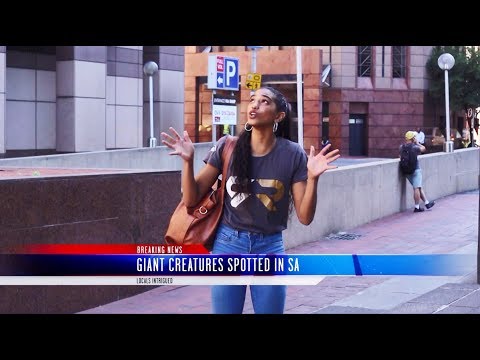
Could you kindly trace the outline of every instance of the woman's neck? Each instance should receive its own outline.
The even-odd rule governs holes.
[[[277,140],[275,134],[271,133],[271,134],[264,134],[257,132],[252,134],[251,142],[252,156],[257,156],[257,157],[266,155],[271,152],[275,145]]]

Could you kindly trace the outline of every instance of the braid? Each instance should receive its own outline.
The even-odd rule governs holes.
[[[237,188],[233,190],[238,193],[243,192],[248,192],[248,184],[250,176],[251,139],[251,132],[246,131],[242,131],[240,134],[233,152],[232,157],[232,175],[236,177],[235,184]]]

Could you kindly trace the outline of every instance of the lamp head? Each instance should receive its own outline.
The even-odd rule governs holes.
[[[143,67],[144,74],[149,76],[153,76],[158,70],[158,66],[154,61],[150,61],[146,63],[145,63]]]
[[[444,53],[440,55],[438,59],[438,66],[443,70],[448,70],[452,69],[455,63],[455,60],[453,56],[449,53]]]

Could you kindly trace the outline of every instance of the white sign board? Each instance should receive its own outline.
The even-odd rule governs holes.
[[[214,94],[212,101],[212,125],[221,125],[219,124],[236,125],[237,123],[237,109],[236,102],[235,98],[224,97]]]

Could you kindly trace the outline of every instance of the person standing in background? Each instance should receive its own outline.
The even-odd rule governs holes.
[[[478,118],[475,118],[474,122],[473,137],[473,147],[479,147],[480,145],[480,141],[479,126],[479,122]]]
[[[421,128],[419,126],[417,129],[417,133],[416,138],[419,144],[424,145],[425,139],[425,135]]]
[[[422,170],[419,163],[417,158],[414,172],[409,174],[405,174],[406,178],[413,187],[414,209],[415,213],[424,211],[424,209],[420,207],[420,200],[423,200],[426,209],[429,209],[435,205],[435,201],[430,201],[428,200],[422,185]],[[417,156],[426,151],[425,146],[421,145],[416,137],[418,132],[412,131],[408,131],[405,135],[405,142],[401,144],[399,148],[400,158],[402,158],[402,152],[405,148],[409,148],[409,151],[414,153]]]

